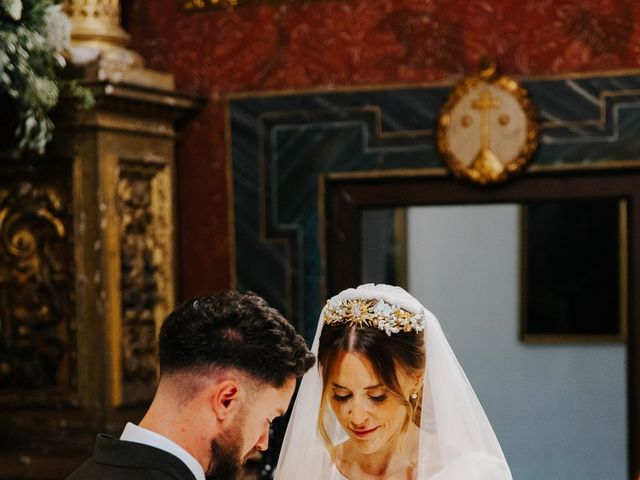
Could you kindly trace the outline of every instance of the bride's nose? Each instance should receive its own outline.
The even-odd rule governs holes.
[[[362,425],[366,421],[368,417],[368,413],[366,403],[365,401],[355,399],[351,404],[351,408],[349,412],[349,419],[352,425],[357,426]]]

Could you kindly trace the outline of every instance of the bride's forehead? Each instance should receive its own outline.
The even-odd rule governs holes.
[[[347,382],[352,385],[356,385],[362,383],[368,386],[378,384],[380,379],[374,370],[370,361],[365,355],[349,352],[342,352],[336,360],[331,377],[332,382],[345,386]]]

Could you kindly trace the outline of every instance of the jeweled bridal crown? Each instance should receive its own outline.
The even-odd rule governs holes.
[[[358,326],[367,326],[377,328],[383,331],[389,336],[394,333],[415,331],[417,334],[425,329],[426,317],[423,310],[416,314],[407,311],[395,305],[390,304],[381,299],[349,299],[340,301],[329,299],[323,310],[322,317],[325,324],[332,326],[346,324]]]

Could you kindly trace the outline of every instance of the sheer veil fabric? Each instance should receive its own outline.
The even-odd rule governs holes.
[[[423,388],[418,461],[415,478],[421,480],[513,480],[510,471],[498,441],[482,407],[443,333],[438,320],[413,297],[400,287],[368,284],[343,291],[332,299],[338,301],[349,299],[382,299],[415,314],[423,310],[426,315],[425,340],[426,350],[426,365]],[[321,401],[322,381],[319,369],[313,368],[303,378],[287,429],[275,474],[275,480],[336,480],[345,478],[335,467],[317,429],[317,417]],[[324,424],[335,446],[349,438],[328,407],[328,416]],[[311,350],[317,355],[320,334],[323,326],[321,316]]]

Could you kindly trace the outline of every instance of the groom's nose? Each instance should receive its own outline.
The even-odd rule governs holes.
[[[263,451],[267,450],[269,442],[269,425],[267,425],[261,434],[255,446],[255,448],[259,451]]]

